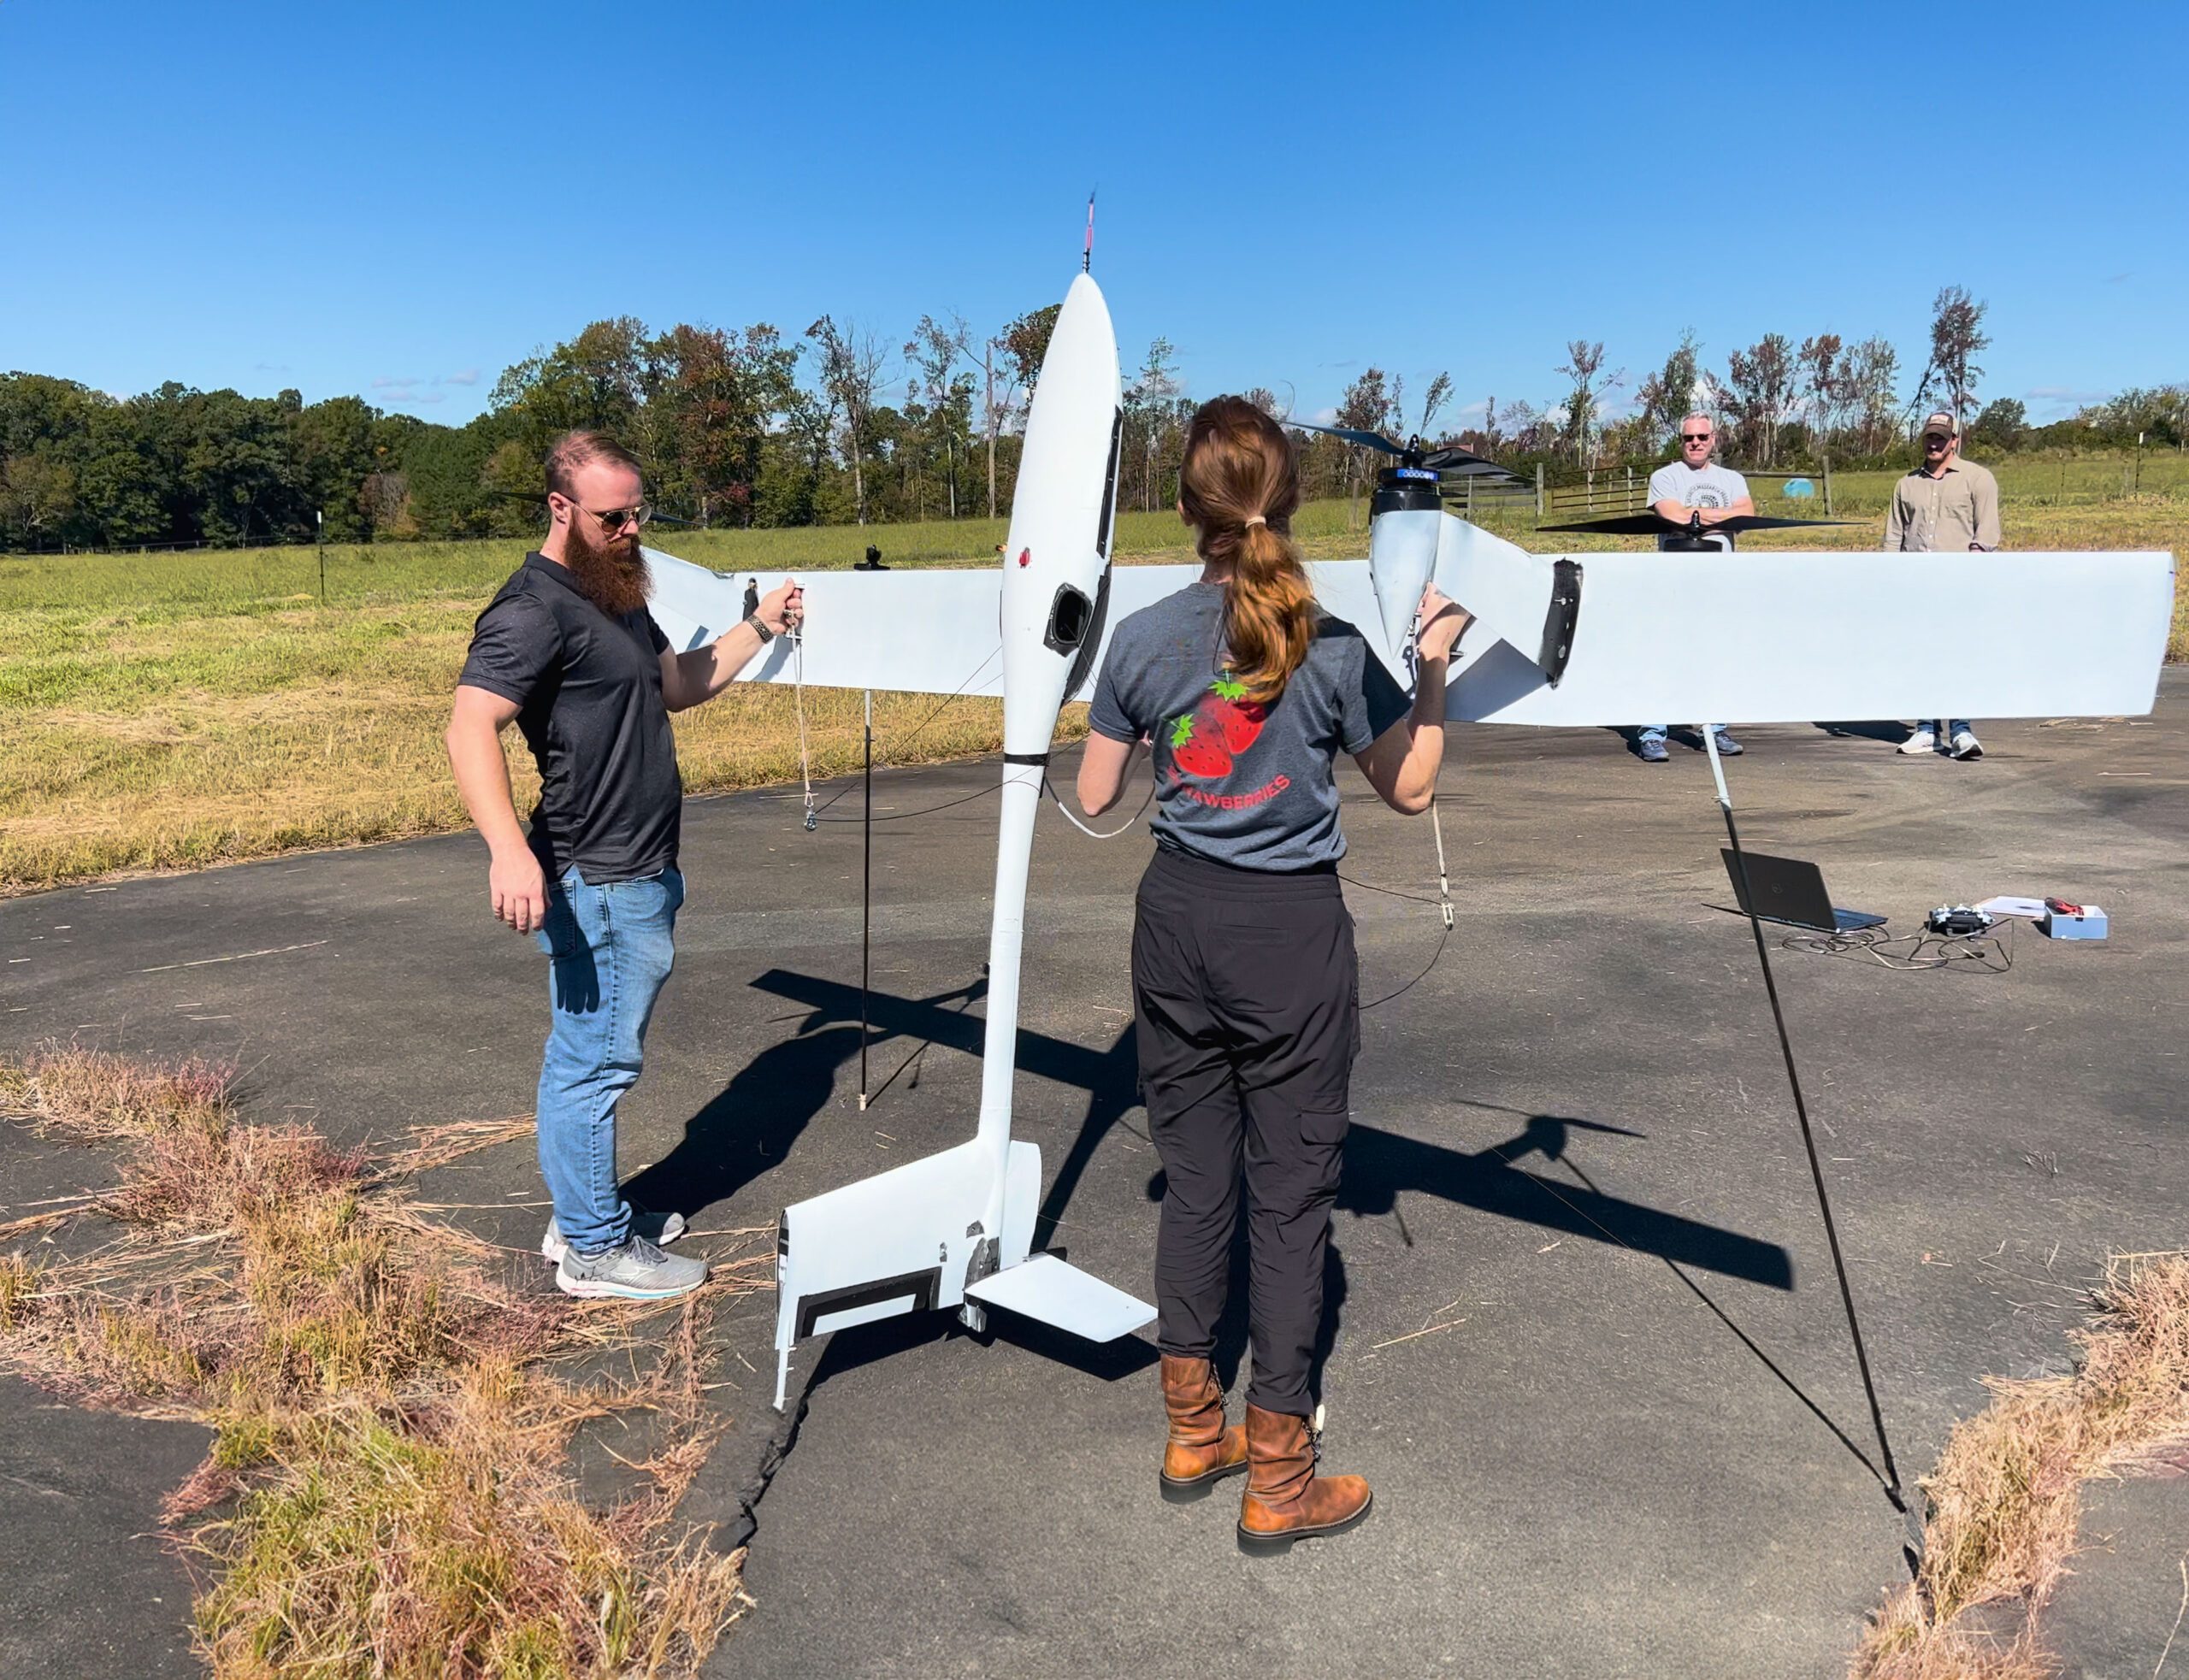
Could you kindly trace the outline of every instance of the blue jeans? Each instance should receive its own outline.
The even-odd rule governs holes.
[[[1950,743],[1954,734],[1965,731],[1974,732],[1968,720],[1918,720],[1914,726],[1915,731],[1930,730],[1939,741]]]
[[[575,1252],[590,1255],[622,1244],[629,1232],[631,1209],[619,1192],[615,1129],[617,1102],[640,1077],[644,1040],[654,1003],[673,966],[673,929],[685,895],[682,875],[672,868],[654,877],[589,886],[574,867],[552,885],[546,923],[534,938],[551,958],[552,1020],[538,1088],[536,1123],[539,1158],[562,1234]]]
[[[1661,741],[1667,737],[1668,725],[1643,726],[1638,732],[1637,740],[1641,741]],[[1714,734],[1723,734],[1727,727],[1721,723],[1709,726]]]

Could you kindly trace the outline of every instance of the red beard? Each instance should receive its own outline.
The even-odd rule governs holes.
[[[617,619],[644,608],[651,595],[652,580],[634,532],[596,544],[584,526],[582,515],[569,522],[563,557],[578,588],[605,614]]]

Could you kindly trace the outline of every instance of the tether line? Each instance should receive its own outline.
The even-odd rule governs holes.
[[[1765,983],[1858,1367],[1880,1451],[1887,1496],[1904,1516],[1909,1512],[1890,1443],[1853,1298],[1848,1273],[1779,998],[1748,872],[1713,728],[1706,722],[1703,734],[1738,875],[1741,901],[1745,907]]]

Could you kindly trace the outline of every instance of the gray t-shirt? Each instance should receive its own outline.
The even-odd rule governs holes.
[[[1349,622],[1323,614],[1304,661],[1275,704],[1266,709],[1244,701],[1221,645],[1224,586],[1197,582],[1124,619],[1114,634],[1092,703],[1089,727],[1111,740],[1130,743],[1146,736],[1153,742],[1157,794],[1152,827],[1160,846],[1236,867],[1266,872],[1291,872],[1333,864],[1345,854],[1332,763],[1338,751],[1357,755],[1411,710],[1410,700]]]
[[[1713,462],[1701,469],[1690,469],[1684,460],[1676,460],[1656,469],[1650,477],[1647,494],[1650,506],[1669,498],[1691,508],[1729,508],[1750,495],[1744,475]],[[1736,545],[1731,533],[1706,533],[1706,539],[1729,551]],[[1657,539],[1661,549],[1667,546],[1669,539],[1662,535]]]

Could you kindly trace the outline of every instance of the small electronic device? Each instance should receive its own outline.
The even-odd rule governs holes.
[[[1927,931],[1949,936],[1966,936],[1982,933],[1993,924],[1993,917],[1985,911],[1965,905],[1937,907],[1929,913],[1925,924]]]
[[[1743,914],[1753,914],[1756,918],[1829,933],[1850,933],[1884,925],[1885,917],[1833,907],[1821,875],[1820,867],[1811,862],[1748,852],[1738,856],[1731,848],[1720,848]],[[1744,887],[1740,858],[1745,857],[1747,887],[1753,890],[1754,902]]]

